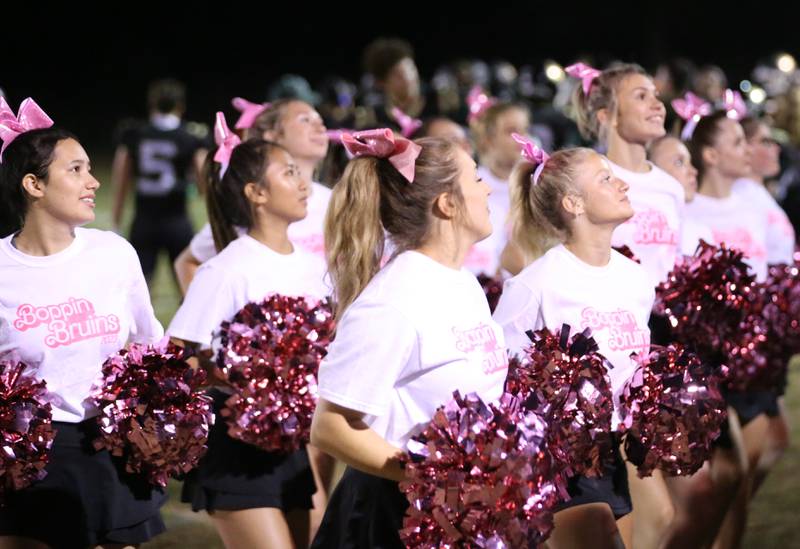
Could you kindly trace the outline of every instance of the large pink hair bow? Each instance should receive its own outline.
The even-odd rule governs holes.
[[[723,108],[726,112],[728,117],[737,120],[741,120],[747,116],[748,112],[746,104],[741,94],[737,91],[726,89],[723,98]]]
[[[415,143],[403,137],[396,137],[391,129],[383,128],[342,134],[342,143],[346,150],[354,157],[369,156],[388,159],[392,164],[405,178],[410,183],[414,181],[415,171],[415,162],[421,151],[421,147]]]
[[[478,118],[489,108],[497,103],[496,99],[489,96],[478,86],[474,86],[469,92],[466,99],[466,103],[469,109],[468,121],[471,122]]]
[[[423,125],[422,121],[414,118],[408,115],[398,108],[394,106],[391,110],[391,114],[400,127],[401,135],[404,137],[409,138]]]
[[[0,139],[4,142],[0,148],[0,162],[2,162],[2,154],[11,142],[23,133],[37,129],[42,129],[51,127],[54,123],[52,119],[40,108],[32,98],[28,97],[20,104],[17,115],[15,115],[4,98],[0,96]]]
[[[565,68],[565,73],[570,76],[581,80],[584,96],[588,96],[590,92],[593,82],[602,72],[586,64],[579,62]]]
[[[227,124],[224,114],[217,111],[214,129],[214,138],[218,148],[214,156],[214,161],[221,164],[220,177],[222,177],[227,170],[233,149],[242,142],[238,135],[231,131]]]
[[[686,123],[681,133],[681,138],[685,141],[690,139],[698,122],[702,117],[710,115],[713,111],[711,104],[703,100],[699,97],[691,92],[687,92],[683,98],[679,98],[672,100],[671,105],[675,111]]]
[[[521,155],[525,160],[537,166],[532,176],[532,181],[534,185],[537,183],[543,169],[550,156],[542,149],[536,145],[533,141],[526,137],[512,132],[511,136],[517,143],[521,145]]]
[[[236,97],[232,99],[232,104],[241,114],[235,125],[235,129],[249,129],[254,123],[257,117],[270,107],[270,103],[260,103],[262,104],[253,103],[240,97]]]

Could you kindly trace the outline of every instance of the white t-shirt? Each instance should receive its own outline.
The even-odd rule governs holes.
[[[474,275],[465,269],[459,271],[449,268],[418,252],[410,251],[400,254],[379,272],[346,311],[337,328],[337,334],[319,371],[319,395],[330,402],[366,414],[365,420],[371,428],[393,445],[403,448],[414,427],[431,419],[437,407],[450,401],[455,390],[465,394],[476,391],[485,402],[496,401],[501,395],[507,371],[507,359],[502,330],[492,319],[484,294]]]
[[[698,222],[693,218],[687,216],[683,219],[683,223],[681,239],[681,254],[685,256],[690,256],[694,254],[700,241],[703,240],[710,244],[714,243],[713,233],[709,227],[703,224]]]
[[[759,209],[767,218],[766,241],[767,263],[772,264],[784,263],[792,264],[795,245],[795,234],[793,226],[787,215],[763,184],[750,179],[739,179],[733,184],[732,192],[739,195],[746,200],[748,204]]]
[[[74,241],[62,251],[46,256],[30,256],[16,249],[11,242],[12,234],[0,240],[0,353],[15,351],[30,368],[28,374],[46,381],[54,421],[76,423],[97,415],[98,410],[86,402],[93,385],[101,380],[101,368],[106,359],[115,354],[129,342],[152,343],[163,337],[163,329],[154,315],[147,287],[136,252],[127,241],[110,231],[76,228]]]
[[[288,234],[291,241],[301,248],[324,258],[324,235],[323,231],[324,221],[332,191],[328,187],[313,181],[311,185],[312,191],[308,201],[307,216],[303,219],[289,225]],[[191,254],[202,264],[217,254],[210,225],[206,223],[192,239],[189,246]],[[246,228],[236,227],[236,231],[240,236],[246,233]]]
[[[315,302],[329,295],[330,291],[324,281],[326,270],[325,263],[317,256],[297,247],[292,254],[280,254],[246,234],[232,242],[223,250],[200,267],[190,285],[183,303],[169,325],[168,333],[172,336],[188,341],[200,343],[202,348],[210,348],[213,334],[223,321],[229,320],[248,303],[260,301],[272,294],[309,297]]]
[[[601,267],[592,266],[579,259],[561,244],[550,250],[506,283],[493,317],[503,328],[510,354],[519,354],[531,343],[525,331],[546,328],[552,331],[560,330],[565,323],[571,326],[573,334],[590,327],[601,353],[614,365],[608,372],[616,406],[622,389],[635,370],[636,364],[630,357],[631,353],[645,354],[649,350],[650,336],[648,322],[655,295],[655,291],[643,267],[613,250],[608,265]],[[614,427],[620,418],[614,413]]]
[[[651,285],[655,286],[666,278],[667,274],[673,269],[680,250],[685,193],[679,182],[665,171],[650,163],[651,171],[644,173],[632,172],[609,161],[615,175],[624,181],[629,185],[628,196],[635,213],[633,217],[614,231],[611,244],[616,247],[627,245],[641,262],[650,278]]]
[[[744,254],[744,259],[752,268],[759,281],[765,280],[767,272],[767,252],[766,247],[767,219],[763,212],[755,208],[739,194],[732,194],[726,198],[713,198],[698,193],[692,202],[686,204],[686,216],[693,219],[696,223],[704,225],[711,230],[714,245],[724,243],[728,246],[741,250]]]
[[[510,194],[508,182],[500,179],[493,175],[489,169],[480,165],[477,170],[477,175],[491,187],[491,194],[488,200],[491,222],[493,230],[491,235],[485,239],[473,245],[465,258],[464,267],[477,275],[484,273],[493,277],[498,273],[501,255],[510,235],[509,215],[510,207]]]

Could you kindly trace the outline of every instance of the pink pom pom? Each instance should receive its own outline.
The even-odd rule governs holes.
[[[330,305],[326,300],[312,306],[305,298],[274,295],[261,302],[248,304],[229,322],[224,322],[217,336],[222,345],[217,357],[217,364],[227,380],[235,389],[235,394],[229,398],[221,412],[229,425],[229,436],[269,451],[290,453],[309,441],[311,421],[317,400],[317,372],[333,334],[334,322]]]
[[[721,425],[726,418],[726,406],[719,389],[722,378],[721,370],[701,362],[697,356],[679,345],[665,347],[653,347],[649,356],[641,359],[641,364],[623,390],[620,400],[624,423],[627,427],[625,447],[628,460],[637,466],[639,477],[649,476],[655,468],[669,475],[690,475],[697,471],[711,455],[713,441],[719,437]]]
[[[9,492],[22,489],[46,476],[44,469],[49,460],[49,454],[55,435],[51,422],[52,416],[50,403],[46,399],[47,392],[46,383],[24,374],[28,366],[21,362],[13,352],[0,356],[0,460],[0,505]]]
[[[570,327],[565,324],[557,335],[546,329],[528,333],[532,343],[520,360],[511,362],[505,390],[521,399],[523,408],[538,413],[548,424],[547,443],[549,450],[564,467],[569,476],[579,475],[594,476],[601,474],[603,468],[602,457],[608,455],[611,448],[611,420],[614,406],[607,371],[610,366],[606,359],[597,352],[598,348],[588,329],[570,337]]]
[[[412,548],[445,547],[533,547],[545,540],[552,529],[552,509],[566,494],[564,482],[554,461],[544,446],[545,422],[534,413],[519,413],[513,405],[498,407],[484,404],[475,393],[462,397],[455,391],[453,401],[437,410],[432,420],[408,444],[409,454],[403,458],[407,478],[399,485],[410,503],[400,534],[405,546]]]
[[[206,443],[210,426],[213,420],[210,398],[202,394],[200,388],[206,377],[202,370],[193,370],[186,360],[190,355],[189,351],[170,342],[166,338],[156,345],[132,344],[107,360],[103,366],[103,381],[93,392],[94,402],[101,412],[98,418],[101,434],[94,442],[96,449],[106,449],[116,456],[125,456],[127,471],[144,474],[151,483],[166,487],[169,477],[185,473],[194,468],[207,449]]]

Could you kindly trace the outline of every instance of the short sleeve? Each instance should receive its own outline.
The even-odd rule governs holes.
[[[514,279],[508,279],[504,285],[504,289],[493,315],[494,320],[502,327],[510,356],[521,353],[524,348],[530,343],[530,339],[526,336],[526,331],[540,329],[544,324],[540,312],[541,304],[539,299],[536,295],[526,284]]]
[[[406,368],[418,354],[418,335],[412,323],[397,309],[387,304],[373,304],[355,303],[345,314],[337,329],[336,338],[330,345],[328,354],[321,364],[319,374],[319,396],[333,403],[369,415],[380,416],[387,412],[391,394],[396,383]]]
[[[232,319],[237,312],[237,300],[234,294],[234,282],[227,271],[214,265],[202,265],[190,285],[184,300],[171,322],[168,329],[169,335],[187,341],[199,343],[205,348],[210,348],[213,335],[223,321]]]

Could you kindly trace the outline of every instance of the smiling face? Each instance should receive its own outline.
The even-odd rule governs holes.
[[[665,107],[658,96],[658,92],[655,85],[649,76],[641,74],[631,74],[621,80],[616,90],[616,111],[611,120],[612,125],[624,140],[633,143],[646,144],[659,137],[665,135],[664,121],[666,112]]]
[[[691,202],[694,198],[698,187],[697,174],[697,169],[692,165],[689,150],[678,138],[668,137],[658,141],[651,151],[650,158],[654,164],[674,177],[684,188],[686,202]]]
[[[52,219],[73,228],[87,224],[95,219],[95,193],[100,184],[91,173],[91,165],[87,154],[78,141],[68,137],[56,143],[46,179],[41,180],[28,173],[23,179],[23,185],[32,201],[32,208],[45,213]]]
[[[261,136],[265,139],[274,141],[286,148],[293,157],[311,160],[317,162],[323,159],[327,152],[329,141],[324,123],[318,112],[310,105],[302,101],[292,101],[286,105],[280,120],[280,132],[268,130]]]

